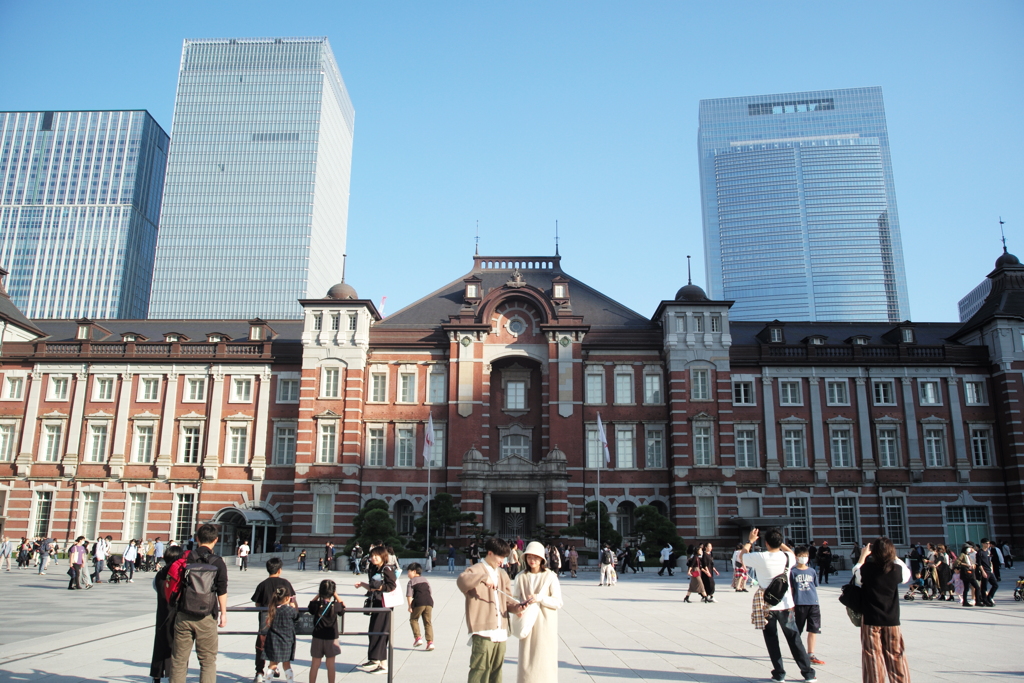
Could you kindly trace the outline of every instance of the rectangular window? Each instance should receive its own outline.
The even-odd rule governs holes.
[[[897,429],[878,429],[878,441],[879,463],[879,467],[899,467],[898,442]]]
[[[296,428],[289,426],[277,426],[275,430],[274,459],[275,464],[280,465],[292,465],[295,461],[296,439]]]
[[[802,429],[783,429],[783,436],[785,467],[806,467],[804,443],[804,433]]]
[[[980,506],[954,506],[950,505],[945,508],[946,539],[952,548],[960,548],[966,541],[983,538],[989,536],[987,508]]]
[[[348,331],[356,331],[357,327],[357,315],[351,313],[348,317]]]
[[[47,462],[58,462],[60,458],[60,451],[62,431],[62,426],[57,424],[44,425],[43,448],[43,454],[42,461]]]
[[[234,427],[229,427],[229,455],[228,464],[240,465],[247,463],[247,427],[243,426],[238,426]]]
[[[94,400],[99,401],[112,401],[114,396],[114,378],[110,377],[97,377],[95,380],[95,396]]]
[[[713,333],[721,332],[721,316],[715,315],[710,316],[710,331]]]
[[[415,448],[414,430],[411,428],[398,428],[397,433],[396,460],[396,467],[410,467],[414,466]]]
[[[144,530],[145,526],[145,518],[147,498],[147,494],[142,492],[130,492],[129,495],[127,520],[128,526],[128,540],[132,539],[141,540],[145,538]]]
[[[321,313],[317,313],[313,315],[313,327],[314,331],[321,331],[323,323],[323,318]]]
[[[644,375],[644,400],[646,404],[660,404],[664,402],[662,391],[661,374],[648,373]]]
[[[19,377],[7,377],[5,384],[6,385],[5,398],[10,399],[15,399],[19,400],[22,399],[24,382],[23,378]]]
[[[849,405],[849,399],[848,386],[846,381],[831,380],[826,382],[827,400],[827,404],[836,406],[845,405]]]
[[[410,403],[415,402],[415,373],[400,373],[400,391],[399,402]]]
[[[966,401],[966,405],[984,405],[986,402],[984,387],[984,382],[978,381],[966,381],[964,385]]]
[[[709,370],[705,369],[695,369],[691,371],[691,380],[692,384],[691,395],[691,400],[710,400],[709,377]]]
[[[801,389],[801,385],[800,381],[780,381],[780,405],[802,405]]]
[[[438,404],[446,402],[445,385],[445,374],[441,372],[433,372],[428,375],[428,390],[430,403]]]
[[[944,430],[940,429],[929,429],[925,428],[924,436],[925,463],[927,467],[933,468],[945,466]]]
[[[895,545],[905,545],[907,541],[905,521],[906,517],[905,510],[905,502],[904,497],[884,497],[883,509],[885,521],[885,532]]]
[[[188,378],[187,383],[187,400],[190,402],[200,402],[205,401],[205,378]]]
[[[80,534],[86,536],[87,539],[93,539],[97,538],[97,532],[99,513],[99,507],[100,493],[96,491],[82,493]]]
[[[605,464],[605,460],[603,446],[599,438],[598,431],[596,428],[587,428],[587,435],[586,449],[587,457],[587,467],[592,469],[603,468]]]
[[[373,467],[384,467],[384,453],[385,449],[384,432],[384,428],[370,428],[369,432],[367,456],[367,465]]]
[[[586,400],[587,404],[601,404],[604,402],[603,391],[603,375],[596,373],[588,373],[585,380]]]
[[[339,331],[340,327],[340,314],[336,313],[332,313],[330,317],[331,321],[331,331]]]
[[[633,403],[633,378],[631,374],[625,373],[616,373],[614,385],[615,395],[615,403],[620,404],[629,404]]]
[[[88,462],[97,463],[102,463],[106,461],[108,437],[108,426],[105,424],[94,424],[90,426],[89,435]]]
[[[387,375],[384,373],[371,373],[371,401],[376,402],[385,402],[387,397],[386,393],[387,379]]]
[[[936,381],[923,381],[919,383],[920,397],[920,401],[921,405],[937,405],[941,403],[939,392],[939,383]]]
[[[708,496],[697,497],[698,529],[699,536],[705,538],[715,536],[716,517],[715,512],[715,498]]]
[[[443,427],[434,427],[433,445],[431,447],[431,458],[430,467],[440,467],[443,465],[445,449],[445,431]]]
[[[712,454],[712,448],[711,427],[707,425],[699,425],[694,427],[694,463],[698,466],[711,466],[713,461]]]
[[[13,457],[14,425],[0,425],[0,462],[10,462]]]
[[[635,454],[634,433],[631,428],[618,428],[616,431],[616,467],[620,469],[630,469],[635,467]]]
[[[783,336],[781,328],[770,328],[770,342],[775,343],[779,343],[783,342]]]
[[[665,466],[664,449],[664,432],[660,429],[648,429],[646,436],[646,462],[645,464],[647,468],[661,468]]]
[[[294,403],[299,402],[300,380],[296,378],[279,378],[278,383],[278,390],[277,403]]]
[[[703,315],[697,314],[693,316],[695,332],[700,333],[704,332],[704,319]]]
[[[182,428],[182,454],[181,458],[183,464],[199,464],[200,460],[201,436],[201,428],[197,426],[186,426]]]
[[[759,465],[756,450],[756,430],[751,428],[737,428],[735,432],[735,444],[736,466],[740,468],[755,468]]]
[[[328,398],[338,398],[340,389],[340,368],[334,367],[332,368],[325,368],[323,372],[323,381],[322,396]]]
[[[336,454],[337,444],[337,435],[338,425],[334,422],[322,422],[319,426],[320,435],[318,453],[318,463],[334,463]]]
[[[895,394],[893,382],[888,380],[884,381],[875,381],[873,385],[874,399],[875,405],[895,405]]]
[[[193,535],[193,522],[195,511],[195,494],[191,493],[179,493],[177,496],[177,508],[175,516],[175,534],[174,538],[183,543]]]
[[[755,405],[752,381],[737,381],[733,383],[733,401],[734,405]]]
[[[505,394],[507,410],[526,410],[526,385],[525,381],[517,380],[506,382]]]
[[[159,398],[159,388],[160,382],[159,378],[142,378],[140,387],[141,391],[140,401],[157,401]]]
[[[36,537],[48,537],[51,518],[53,499],[53,491],[35,491],[35,523],[33,529],[33,535]]]
[[[788,527],[788,537],[797,545],[804,545],[808,544],[810,536],[809,531],[809,518],[808,499],[801,497],[790,497],[787,501],[787,506],[788,516],[795,519]]]
[[[47,400],[63,401],[67,400],[69,391],[70,378],[66,377],[50,377],[50,395]]]
[[[252,378],[235,378],[233,381],[233,392],[232,401],[239,402],[251,402],[252,394]]]
[[[971,444],[973,463],[975,467],[987,467],[992,465],[990,437],[990,431],[986,428],[971,428]]]
[[[313,533],[318,534],[330,534],[333,529],[333,494],[327,494],[319,493],[314,495],[314,510]]]
[[[836,499],[838,538],[841,546],[860,543],[858,528],[857,498],[842,497]]]
[[[851,431],[845,428],[841,429],[832,429],[831,440],[833,467],[853,467],[853,458],[851,444]]]

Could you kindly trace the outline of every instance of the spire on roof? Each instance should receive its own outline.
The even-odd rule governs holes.
[[[687,259],[688,281],[688,285],[692,285],[691,268],[691,256],[687,255]]]
[[[476,244],[475,249],[475,256],[479,256],[479,219],[476,222],[476,235],[475,240]]]
[[[556,218],[555,225],[555,255],[559,257],[559,238],[558,225],[558,221]]]

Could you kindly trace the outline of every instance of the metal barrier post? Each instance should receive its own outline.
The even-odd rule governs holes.
[[[394,632],[394,608],[388,608],[392,611],[389,616],[389,630],[388,653],[388,683],[392,683],[393,671],[393,654]]]

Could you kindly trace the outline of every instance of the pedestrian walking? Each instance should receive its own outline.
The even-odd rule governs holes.
[[[219,646],[218,626],[224,629],[227,625],[227,605],[228,571],[223,559],[212,552],[219,539],[218,528],[211,524],[203,524],[195,535],[199,546],[188,553],[185,565],[186,580],[178,584],[175,593],[167,599],[177,604],[173,632],[171,676],[170,683],[185,683],[188,670],[189,657],[194,646],[200,666],[200,683],[216,683],[217,676],[216,663]],[[180,563],[175,563],[168,572],[169,578],[173,571]]]
[[[455,573],[455,563],[457,554],[453,544],[449,543],[447,552],[448,566],[448,573]]]
[[[811,664],[816,665],[825,665],[824,661],[817,657],[815,648],[817,637],[821,632],[821,620],[819,599],[817,589],[819,583],[816,571],[810,567],[810,547],[802,546],[795,549],[796,566],[789,571],[795,606],[794,614],[798,631],[802,634],[806,627],[807,635],[807,644],[806,648]]]
[[[335,548],[333,542],[328,541],[325,545],[324,551],[323,564],[324,570],[328,572],[332,571],[332,566],[335,554]]]
[[[713,545],[709,542],[705,544],[703,555],[701,559],[701,578],[706,594],[707,602],[714,603],[715,585],[715,576],[719,575],[718,571],[715,567],[712,553]]]
[[[956,567],[963,587],[962,600],[961,605],[965,607],[978,606],[982,606],[980,585],[976,575],[976,568],[975,563],[972,559],[971,546],[965,543],[961,548],[961,552],[958,558]],[[969,602],[968,594],[969,590],[973,593],[974,603]]]
[[[122,552],[122,557],[123,567],[128,575],[128,583],[134,583],[133,579],[135,570],[136,562],[138,558],[138,541],[132,539]]]
[[[827,541],[823,541],[821,546],[817,552],[817,560],[819,577],[821,582],[828,584],[830,575],[832,571],[832,567],[833,555]]]
[[[277,679],[283,669],[285,680],[289,683],[295,680],[290,663],[294,660],[296,645],[296,622],[299,617],[299,612],[293,604],[294,598],[285,586],[278,586],[270,597],[270,602],[261,634],[265,635],[264,650],[268,665],[267,674]]]
[[[350,560],[351,570],[353,574],[357,575],[361,573],[360,564],[364,556],[364,552],[360,545],[356,543],[353,548],[350,555]]]
[[[284,589],[292,599],[291,604],[297,608],[296,593],[291,583],[282,576],[283,570],[283,561],[279,558],[273,557],[266,561],[266,570],[269,576],[258,585],[250,599],[256,607],[269,608],[273,602],[278,589]],[[263,683],[264,679],[267,674],[267,665],[266,660],[270,658],[265,653],[265,645],[266,635],[262,631],[257,637],[255,643],[255,664],[256,674],[253,683]],[[264,627],[263,613],[260,613],[259,624]]]
[[[39,562],[39,566],[38,575],[45,575],[46,571],[45,571],[50,559],[51,552],[56,553],[56,539],[44,538],[40,541]]]
[[[559,581],[556,572],[546,566],[543,546],[537,542],[531,542],[525,549],[525,569],[518,575],[513,587],[513,596],[525,607],[520,616],[513,616],[513,625],[518,622],[519,630],[517,634],[519,641],[517,683],[556,683],[558,679],[558,611],[563,605]]]
[[[305,549],[302,549],[299,554],[297,558],[297,571],[306,571],[306,559],[307,553]]]
[[[105,538],[99,537],[95,544],[93,549],[94,569],[92,577],[94,583],[104,583],[101,579],[102,573],[106,567],[106,561],[111,548],[112,536],[109,535]]]
[[[609,586],[614,583],[613,576],[614,570],[615,556],[609,545],[606,542],[600,552],[600,558],[599,563],[600,573],[599,586]]]
[[[321,660],[325,660],[328,683],[334,683],[336,675],[335,659],[341,652],[339,640],[338,617],[345,609],[344,601],[336,593],[336,583],[328,578],[320,582],[317,598],[309,603],[308,611],[314,618],[314,625],[311,642],[311,663],[309,673],[309,683],[315,683]]]
[[[79,536],[69,550],[68,555],[70,579],[68,589],[71,590],[82,589],[82,583],[81,578],[83,574],[83,567],[85,562],[86,550],[84,546],[86,540],[84,536]]]
[[[689,586],[682,602],[690,603],[690,594],[695,592],[701,595],[703,602],[707,602],[707,596],[702,578],[701,562],[703,553],[703,544],[694,550],[694,552],[687,560],[687,573],[690,578]]]
[[[995,573],[995,568],[992,559],[991,551],[992,545],[988,538],[983,538],[981,542],[981,550],[977,554],[977,564],[979,575],[978,577],[980,586],[978,594],[982,605],[989,607],[994,607],[993,597],[999,587],[999,583]]]
[[[862,683],[885,683],[887,673],[889,683],[910,683],[910,672],[905,653],[905,646],[900,627],[900,585],[911,580],[911,570],[898,558],[891,540],[886,537],[880,537],[862,549],[858,562],[853,569],[854,580],[862,589],[862,604],[863,608],[861,631],[862,659]]]
[[[434,636],[432,624],[432,617],[433,601],[429,582],[422,575],[422,567],[417,563],[412,563],[406,569],[408,580],[406,595],[408,605],[410,625],[414,636],[413,648],[425,645],[425,651],[434,651]],[[423,624],[423,634],[426,638],[426,642],[421,636],[420,624],[421,619]]]
[[[660,577],[667,570],[669,576],[673,576],[673,568],[671,562],[674,551],[673,545],[667,543],[660,553],[660,559],[662,564],[658,574]]]
[[[517,615],[523,610],[510,594],[510,578],[500,567],[511,551],[508,542],[497,538],[489,538],[485,544],[486,554],[482,562],[473,565],[461,573],[456,584],[465,597],[465,619],[471,638],[472,650],[469,667],[468,683],[502,683],[502,669],[508,635],[506,628],[506,615],[510,612]]]
[[[161,562],[167,562],[164,560],[165,550],[165,546],[160,537],[156,537],[153,549],[152,557],[153,557],[152,565],[155,571],[159,567]]]
[[[236,564],[239,568],[240,571],[247,571],[248,567],[248,558],[250,554],[250,549],[248,541],[243,540],[236,552]]]
[[[356,588],[363,588],[367,590],[365,607],[384,607],[383,594],[393,591],[397,588],[397,580],[394,570],[388,564],[388,549],[382,546],[376,546],[370,551],[369,562],[367,569],[367,581],[354,584]],[[387,674],[388,669],[387,656],[389,635],[369,635],[367,661],[358,667],[365,672],[376,674]],[[368,631],[386,634],[390,634],[390,612],[371,613]]]
[[[158,571],[152,583],[157,595],[157,602],[156,619],[150,673],[154,683],[160,683],[161,679],[171,677],[171,667],[173,632],[173,627],[176,610],[176,606],[168,602],[166,588],[167,579],[170,565],[181,557],[183,551],[179,548],[169,548],[165,553],[166,565]]]
[[[0,538],[0,565],[6,562],[6,571],[11,572],[11,556],[14,551],[14,544],[5,535]]]
[[[577,578],[578,564],[578,560],[579,558],[578,553],[574,545],[569,547],[568,553],[569,559],[569,565],[571,576],[571,578]]]

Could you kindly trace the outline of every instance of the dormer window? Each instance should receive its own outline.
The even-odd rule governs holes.
[[[868,340],[867,338],[862,336],[858,336],[853,338],[853,344],[858,345],[866,345]]]
[[[911,328],[901,328],[900,334],[902,343],[910,344],[915,342],[914,334],[914,330]]]
[[[264,336],[264,329],[259,326],[252,326],[250,330],[250,340],[255,341],[259,341],[263,340]]]
[[[479,298],[479,285],[470,283],[466,287],[466,298],[472,299]]]
[[[87,325],[79,325],[77,332],[77,340],[88,340],[90,337],[90,327]]]
[[[122,342],[137,342],[137,335],[130,333],[122,335]]]
[[[219,343],[225,341],[224,337],[219,334],[211,334],[207,336],[207,341],[211,343]]]
[[[165,337],[165,341],[171,343],[181,342],[180,335],[176,334],[166,334]]]
[[[824,345],[825,339],[824,337],[817,336],[813,336],[808,338],[808,343],[812,345]]]
[[[784,341],[783,332],[781,328],[775,327],[771,327],[769,333],[770,343],[783,343]]]

